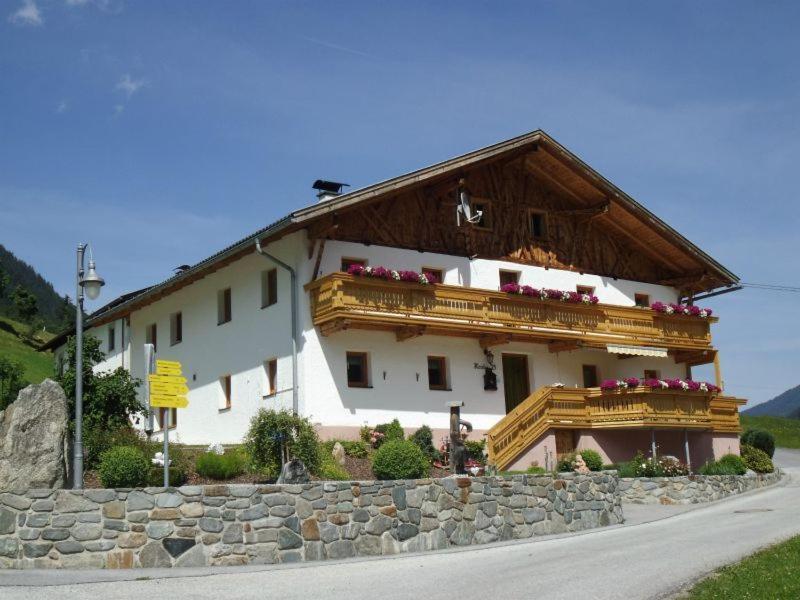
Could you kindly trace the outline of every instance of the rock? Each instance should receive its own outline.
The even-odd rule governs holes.
[[[56,541],[65,540],[71,535],[67,529],[52,529],[48,528],[43,530],[41,536],[42,540]]]
[[[415,536],[420,532],[417,526],[409,523],[401,523],[397,529],[397,537],[399,541],[403,541],[411,538]]]
[[[109,502],[116,499],[117,496],[115,490],[105,489],[87,489],[83,492],[85,496],[94,502],[100,503],[104,503]]]
[[[55,511],[59,513],[72,513],[94,511],[100,506],[89,499],[82,494],[66,490],[58,490],[55,506]]]
[[[250,521],[259,519],[268,515],[269,510],[265,504],[259,504],[248,509],[243,510],[239,513],[238,518],[241,521]]]
[[[222,531],[223,527],[223,523],[218,519],[204,517],[199,520],[199,527],[204,531],[212,533],[218,533]]]
[[[133,491],[128,494],[126,501],[127,511],[133,511],[148,510],[154,507],[154,499],[152,496],[141,491]]]
[[[194,547],[196,543],[193,539],[179,538],[167,538],[162,541],[163,546],[172,557],[176,558],[183,554],[193,547]]]
[[[176,508],[183,504],[183,495],[176,493],[165,493],[157,496],[156,502],[156,506],[160,508]]]
[[[86,541],[99,539],[102,534],[102,528],[99,524],[81,523],[70,529],[73,539],[80,541]]]
[[[380,514],[372,519],[366,526],[366,532],[372,534],[379,535],[388,530],[392,524],[392,519],[384,515]]]
[[[175,566],[180,567],[199,567],[206,566],[206,560],[204,551],[202,545],[195,545],[195,546],[180,556],[176,561]]]
[[[198,502],[191,502],[184,504],[180,507],[181,514],[185,517],[190,518],[202,517],[204,513],[204,509],[202,503]]]
[[[134,548],[142,546],[147,542],[147,535],[144,533],[135,532],[133,533],[125,533],[119,536],[117,543],[120,548]]]
[[[362,535],[355,540],[354,544],[357,554],[361,556],[368,556],[381,555],[382,551],[382,545],[380,536],[366,535]]]
[[[47,379],[40,384],[29,386],[20,391],[16,400],[0,413],[0,489],[63,488],[66,483],[68,452],[67,447],[68,423],[67,400],[62,388],[52,380]]]
[[[50,522],[50,514],[44,513],[38,513],[34,514],[28,514],[25,524],[30,527],[42,527],[47,526]],[[2,509],[0,509],[0,524],[2,523]],[[0,533],[2,533],[2,527],[0,526]]]
[[[53,543],[25,543],[23,546],[23,553],[26,558],[37,558],[46,556],[53,546]]]
[[[160,543],[155,541],[147,544],[139,553],[139,561],[142,567],[147,568],[156,568],[171,567],[172,563],[170,555]]]
[[[10,493],[2,493],[0,496],[0,503],[15,509],[18,510],[26,510],[32,505],[32,500],[23,496]]]
[[[339,528],[331,523],[324,521],[318,523],[318,527],[321,541],[329,543],[339,540],[340,536]]]
[[[340,465],[340,466],[344,466],[345,462],[345,456],[346,456],[344,448],[341,443],[337,441],[334,445],[332,451],[332,455],[336,463]]]
[[[354,557],[356,553],[355,550],[355,546],[353,542],[349,540],[340,540],[331,543],[326,548],[328,558],[333,559],[338,559]]]
[[[320,533],[317,520],[312,518],[303,521],[302,526],[301,525],[302,537],[307,541],[316,541],[320,540]]]
[[[121,519],[125,517],[126,507],[124,502],[120,501],[115,501],[113,502],[109,502],[103,505],[102,510],[103,517],[111,519]]]
[[[67,528],[72,527],[76,522],[76,516],[72,515],[55,515],[52,519],[52,527]]]
[[[48,512],[54,509],[55,504],[54,500],[44,499],[33,501],[32,510],[39,512]]]
[[[166,521],[156,521],[148,524],[147,523],[146,530],[148,537],[155,539],[161,539],[166,537],[172,533],[174,529],[173,523]]]
[[[14,538],[0,538],[0,556],[4,556],[10,558],[16,558],[17,556],[19,545],[18,541]]]
[[[109,553],[106,557],[106,568],[111,569],[131,569],[134,565],[134,553],[130,550],[125,550]]]
[[[112,540],[108,540],[102,539],[103,540],[90,541],[85,543],[84,546],[87,551],[94,552],[106,552],[115,548],[116,542]],[[132,555],[132,551],[127,551],[131,552]]]
[[[9,534],[14,532],[16,523],[16,517],[15,513],[8,509],[0,507],[0,534]]]
[[[288,529],[280,529],[278,535],[278,548],[282,550],[299,548],[303,546],[303,540],[299,535]]]
[[[229,524],[223,534],[222,539],[223,543],[227,544],[240,543],[243,541],[243,529],[241,524]]]
[[[309,480],[309,475],[305,466],[301,460],[297,458],[293,458],[284,464],[277,482],[279,484],[298,484],[307,483]]]
[[[82,544],[78,542],[71,540],[66,541],[58,542],[55,545],[56,550],[62,554],[73,554],[83,552],[84,548]]]

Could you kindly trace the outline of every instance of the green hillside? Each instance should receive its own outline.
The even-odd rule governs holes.
[[[22,363],[25,368],[25,379],[30,383],[38,383],[48,377],[53,377],[54,372],[52,352],[39,352],[23,339],[21,334],[26,328],[23,324],[6,317],[0,317],[0,356]],[[39,343],[46,341],[42,336],[38,339]]]
[[[743,413],[740,418],[743,429],[762,429],[771,432],[775,437],[777,447],[790,448],[800,448],[800,419],[770,416],[751,416]]]

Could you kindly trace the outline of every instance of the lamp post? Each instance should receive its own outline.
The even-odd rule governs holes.
[[[84,272],[84,257],[87,244],[79,244],[77,248],[77,262],[76,295],[77,306],[76,315],[76,369],[75,392],[75,431],[73,460],[74,474],[73,489],[83,489],[83,450],[82,427],[83,403],[83,356],[83,311],[84,293],[92,301],[100,295],[100,289],[104,284],[104,280],[96,274],[94,259],[90,257],[88,265],[88,272]]]

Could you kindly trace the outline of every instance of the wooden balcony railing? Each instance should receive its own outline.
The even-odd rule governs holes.
[[[487,447],[490,460],[500,469],[505,469],[523,452],[549,429],[672,428],[734,433],[740,431],[738,407],[744,404],[744,400],[710,393],[657,390],[641,387],[618,392],[604,392],[597,388],[567,388],[543,387],[536,391],[496,424],[487,434]]]
[[[585,346],[603,347],[610,343],[665,347],[678,351],[708,354],[707,362],[712,359],[710,325],[716,318],[704,319],[683,316],[663,315],[648,308],[625,307],[601,304],[595,305],[572,304],[514,296],[501,292],[438,284],[427,286],[333,273],[307,284],[313,321],[323,335],[350,328],[396,330],[400,339],[421,334],[452,335],[474,337],[497,336],[524,341],[577,343]]]

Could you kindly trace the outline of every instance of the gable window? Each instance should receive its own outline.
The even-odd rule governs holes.
[[[277,394],[277,359],[271,359],[265,362],[265,368],[267,379],[267,396],[273,396]]]
[[[530,232],[532,239],[542,239],[547,237],[547,217],[546,213],[539,211],[531,211],[529,214]]]
[[[157,350],[157,325],[154,323],[146,327],[145,342],[153,345],[154,352],[158,351]]]
[[[107,347],[108,351],[113,351],[115,348],[115,329],[114,325],[110,325],[108,329],[108,336]]]
[[[277,296],[278,292],[277,269],[272,269],[261,272],[261,307],[262,309],[276,304],[278,300]]]
[[[346,358],[347,364],[347,382],[349,387],[369,387],[368,368],[368,357],[367,353],[361,352],[347,352]]]
[[[649,369],[645,369],[644,372],[644,379],[660,379],[660,372],[657,370]]]
[[[173,346],[182,342],[182,312],[175,312],[170,317],[170,345]]]
[[[231,408],[232,404],[232,386],[231,375],[225,375],[220,378],[221,394],[219,408],[219,410],[226,410]]]
[[[226,288],[226,289],[218,291],[218,325],[222,325],[231,321],[232,317],[231,288]]]
[[[486,200],[473,199],[471,203],[472,204],[473,214],[481,213],[481,217],[473,226],[484,229],[492,229],[491,208],[491,204]]]
[[[429,389],[434,390],[447,390],[447,374],[446,361],[445,357],[437,356],[428,356],[427,360],[428,364],[428,375]]]
[[[582,365],[583,388],[589,388],[598,387],[599,383],[599,379],[597,367],[596,365]]]
[[[646,308],[650,306],[650,298],[648,294],[639,293],[635,293],[634,298],[635,306],[642,307]]]
[[[427,278],[430,283],[443,283],[443,270],[434,268],[423,267],[422,272]]]
[[[169,413],[169,422],[168,429],[174,429],[177,424],[177,409],[173,408],[158,408],[158,421],[160,429],[163,431],[165,427],[167,416]]]
[[[349,268],[355,265],[363,267],[367,267],[367,261],[364,259],[356,258],[352,258],[342,257],[341,262],[341,271],[348,272]]]
[[[519,283],[520,276],[520,272],[516,271],[504,270],[500,269],[499,272],[499,277],[500,287],[512,283]]]
[[[595,289],[593,286],[579,285],[577,285],[576,288],[577,293],[581,294],[590,295],[594,295]]]

